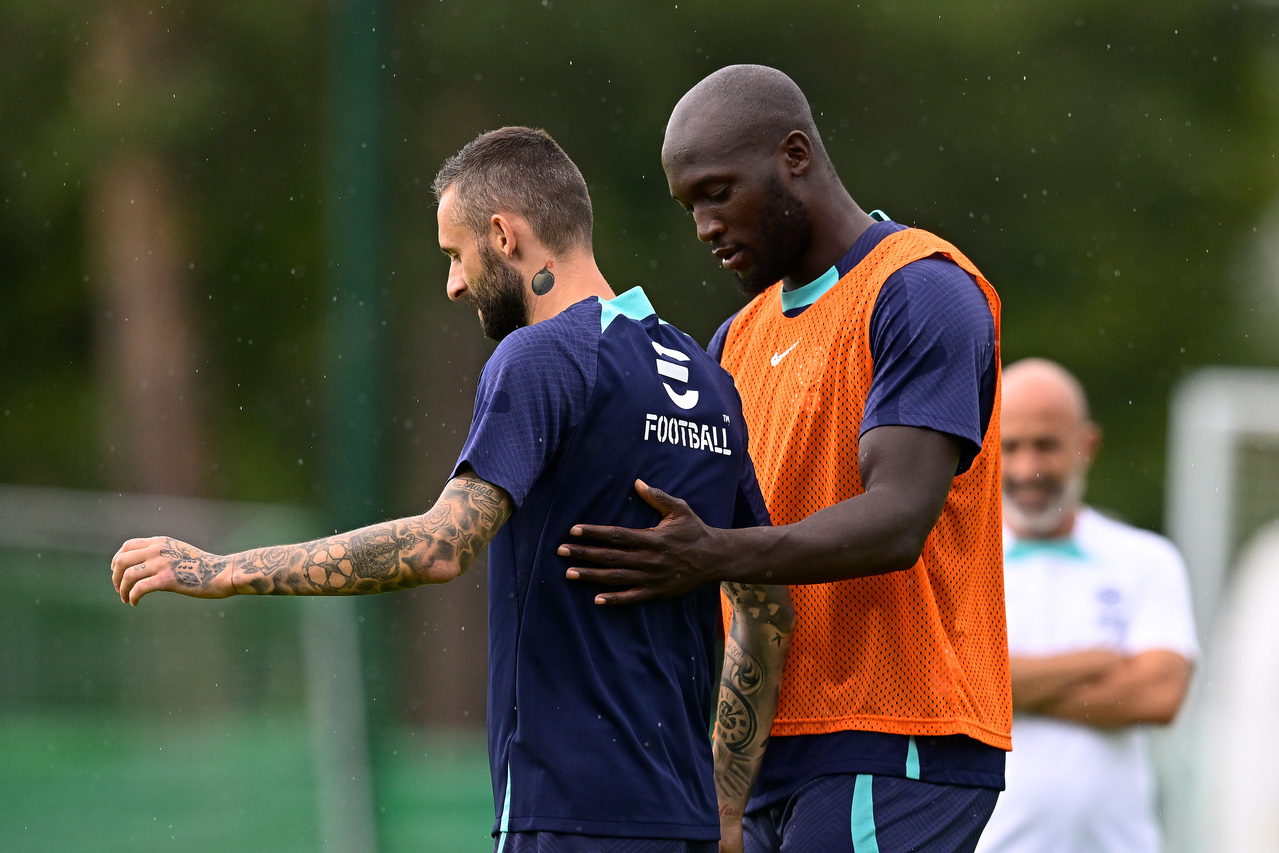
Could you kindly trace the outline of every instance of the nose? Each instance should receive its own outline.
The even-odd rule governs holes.
[[[451,301],[457,301],[467,298],[468,288],[463,276],[460,262],[454,258],[450,264],[446,290],[448,297]]]
[[[726,230],[722,221],[716,216],[706,211],[694,209],[694,217],[698,238],[701,242],[709,243]]]
[[[1019,446],[1009,446],[1005,445],[1002,449],[1001,457],[1001,467],[1006,478],[1022,483],[1026,483],[1038,479],[1041,472],[1039,458],[1030,448]]]

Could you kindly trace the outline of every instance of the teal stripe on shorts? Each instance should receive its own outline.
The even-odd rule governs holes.
[[[879,853],[874,815],[872,783],[873,776],[866,774],[858,774],[855,781],[852,800],[851,817],[851,829],[853,849],[854,853]]]
[[[906,778],[913,780],[920,780],[920,762],[918,748],[915,736],[911,734],[908,739],[908,743],[906,763]]]

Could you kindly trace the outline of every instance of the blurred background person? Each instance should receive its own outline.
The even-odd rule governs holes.
[[[1110,851],[1136,853],[1160,850],[1153,779],[1143,727],[1170,724],[1183,702],[1198,652],[1186,572],[1180,554],[1164,537],[1114,520],[1082,503],[1087,474],[1101,442],[1101,430],[1090,420],[1085,393],[1076,378],[1055,362],[1033,357],[1005,368],[1001,422],[1006,594],[1014,712],[1013,747],[1007,762],[1006,785],[977,849],[985,853]]]

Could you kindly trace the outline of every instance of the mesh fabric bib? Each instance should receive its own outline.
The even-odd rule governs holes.
[[[1003,589],[999,463],[999,388],[981,451],[968,470],[954,479],[942,513],[914,567],[880,576],[790,588],[798,612],[772,735],[797,735],[859,730],[915,735],[965,734],[997,748],[1010,749],[1011,708]],[[994,315],[996,341],[999,333],[999,300],[992,286],[954,246],[924,231],[908,229],[888,235],[848,274],[795,318],[783,316],[778,284],[752,301],[731,323],[722,358],[742,396],[758,478],[774,524],[789,524],[864,492],[857,465],[859,433],[874,368],[869,342],[870,313],[888,275],[910,262],[940,253],[975,277]]]

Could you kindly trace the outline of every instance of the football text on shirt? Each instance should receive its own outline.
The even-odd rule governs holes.
[[[644,441],[652,440],[725,455],[732,455],[728,445],[728,433],[725,427],[711,425],[669,416],[647,413],[644,427]],[[658,356],[655,362],[658,375],[685,385],[689,380],[689,369],[682,364],[691,361],[686,353],[651,342]],[[700,397],[698,390],[691,389],[679,393],[667,382],[663,382],[664,389],[673,403],[683,409],[692,409]],[[724,421],[728,423],[728,416],[724,415]]]
[[[644,440],[663,442],[725,455],[733,455],[728,445],[728,429],[673,417],[647,413],[644,428]]]

